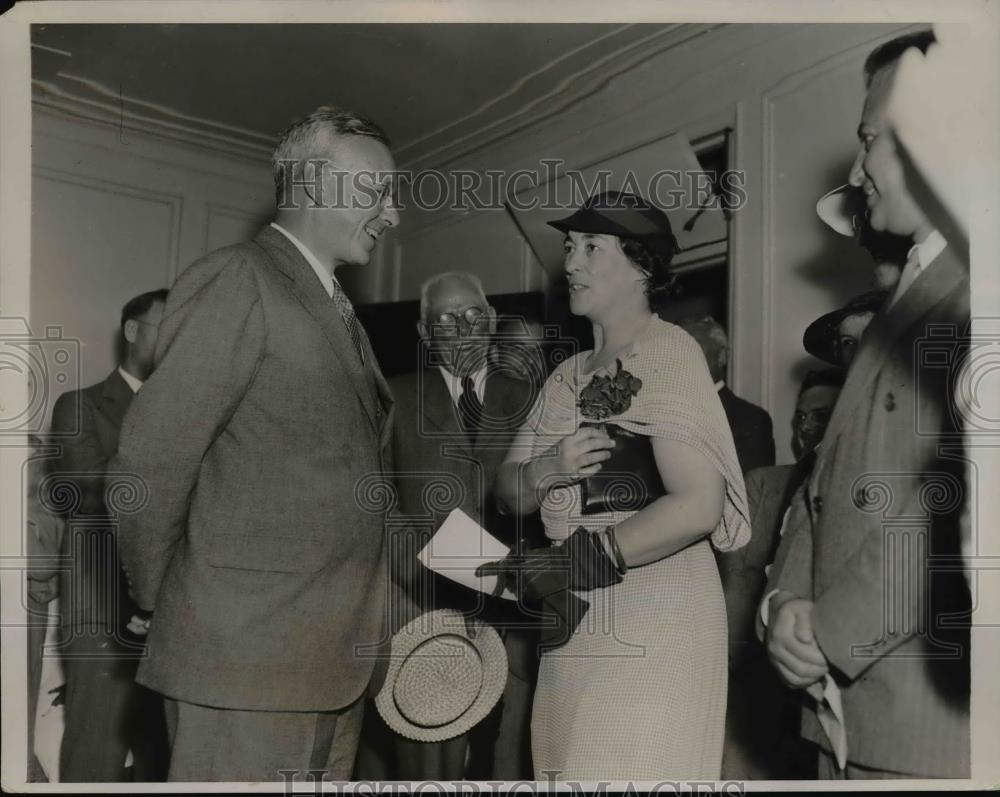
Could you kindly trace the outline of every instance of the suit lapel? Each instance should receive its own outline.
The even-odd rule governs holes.
[[[898,339],[922,317],[947,298],[967,275],[950,246],[942,252],[938,259],[924,270],[892,308],[875,316],[864,335],[856,357],[849,369],[843,390],[839,397],[824,436],[825,440],[833,440],[845,426],[849,426],[859,403],[867,393],[870,384],[880,372],[882,365],[891,353]]]
[[[518,404],[521,397],[517,391],[509,389],[510,383],[504,384],[504,379],[491,370],[487,375],[485,382],[483,425],[476,441],[476,448],[488,446],[507,446],[519,425],[516,415],[521,408]]]
[[[102,403],[101,408],[102,412],[113,424],[116,429],[120,429],[126,412],[134,395],[130,387],[116,369],[103,383],[102,392]]]
[[[448,433],[452,443],[467,451],[472,451],[467,437],[459,422],[457,410],[441,374],[436,367],[422,368],[420,376],[421,408],[425,419],[438,430]]]
[[[375,400],[379,402],[384,411],[382,418],[382,441],[383,445],[389,442],[395,400],[391,390],[382,372],[364,326],[359,317],[358,322],[366,359],[372,379],[375,392]]]
[[[374,428],[379,431],[375,406],[376,396],[368,383],[365,371],[345,323],[335,305],[326,292],[310,265],[292,243],[284,235],[270,227],[265,227],[257,237],[256,242],[270,257],[276,268],[291,280],[292,293],[320,326],[328,342],[338,357],[360,400]],[[366,356],[376,369],[374,353],[369,357],[366,351]]]

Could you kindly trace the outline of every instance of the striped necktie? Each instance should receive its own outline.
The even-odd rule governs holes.
[[[332,280],[333,290],[332,299],[343,319],[362,363],[365,364],[364,348],[362,342],[362,335],[354,307],[336,280]]]

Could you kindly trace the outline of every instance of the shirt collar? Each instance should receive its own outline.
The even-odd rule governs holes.
[[[893,307],[927,267],[936,259],[947,246],[947,241],[937,229],[931,231],[924,240],[910,248],[907,255],[907,260],[892,296],[886,306],[887,310]]]
[[[719,380],[714,383],[714,386],[717,392],[722,390],[725,385],[725,381],[723,380]]]
[[[444,366],[437,366],[440,371],[448,389],[453,403],[457,405],[462,392],[462,379],[446,369]],[[481,369],[472,374],[473,385],[480,402],[484,402],[485,382],[488,368],[485,364]]]
[[[320,262],[307,246],[303,243],[295,236],[287,230],[275,222],[271,222],[270,226],[274,228],[285,236],[291,242],[307,261],[316,274],[330,298],[333,298],[335,278],[331,274]]]
[[[142,386],[144,382],[126,371],[120,365],[117,370],[119,374],[128,385],[133,393],[137,393]]]
[[[918,268],[923,269],[930,265],[941,253],[947,247],[947,241],[939,231],[935,229],[928,234],[924,241],[914,245],[909,251],[907,257],[908,261],[916,253]]]

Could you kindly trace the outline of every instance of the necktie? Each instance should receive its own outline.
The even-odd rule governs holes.
[[[464,376],[462,380],[462,392],[459,397],[458,404],[459,415],[463,429],[473,444],[482,418],[483,406],[476,392],[471,376]]]
[[[899,281],[893,294],[887,306],[887,309],[895,305],[904,293],[915,280],[921,271],[921,264],[919,259],[918,250],[914,247],[901,273]]]
[[[334,280],[332,299],[343,319],[361,361],[364,365],[365,358],[359,322],[352,304],[336,280]]]

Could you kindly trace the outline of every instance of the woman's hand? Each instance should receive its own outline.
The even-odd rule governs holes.
[[[574,483],[584,478],[595,474],[601,470],[602,463],[611,457],[611,450],[615,445],[615,441],[600,427],[582,426],[575,432],[565,437],[547,451],[540,459],[549,465],[548,471],[538,482],[544,481],[545,476],[554,477],[561,483]]]
[[[508,588],[522,600],[536,602],[548,595],[569,589],[588,590],[616,585],[622,581],[626,568],[611,555],[602,540],[602,534],[613,534],[613,530],[591,532],[581,526],[560,546],[547,545],[518,553],[512,552],[502,560],[481,565],[475,571],[476,577],[497,576],[498,582],[492,594],[499,595]]]
[[[481,565],[475,572],[480,577],[495,575],[499,579],[493,595],[500,595],[506,587],[516,594],[521,604],[530,603],[543,619],[540,629],[540,644],[545,650],[559,647],[570,639],[589,609],[589,602],[573,594],[570,590],[587,590],[615,585],[623,580],[625,568],[619,565],[606,549],[598,534],[579,527],[561,546],[545,546],[511,554],[502,560]]]

